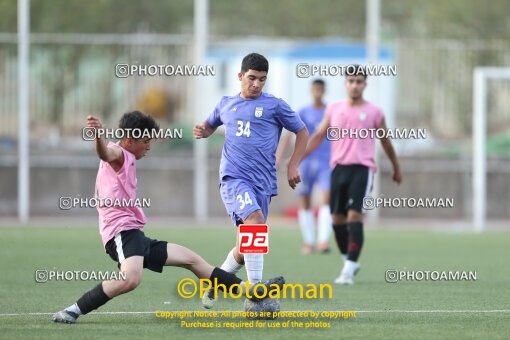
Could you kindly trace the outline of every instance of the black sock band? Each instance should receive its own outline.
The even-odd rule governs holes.
[[[235,284],[239,284],[243,281],[242,280],[233,274],[227,272],[217,267],[215,267],[210,277],[211,282],[214,284],[214,279],[217,279],[218,284],[222,284],[225,285],[226,289],[229,290],[231,286]],[[219,289],[224,290],[220,286]],[[237,291],[232,293],[237,293]]]
[[[78,298],[77,304],[83,314],[86,314],[98,308],[108,302],[110,299],[104,292],[102,285],[101,283],[84,294],[79,300]]]
[[[348,258],[349,262],[350,261],[358,262],[357,261],[360,255],[364,239],[363,234],[363,222],[352,222],[347,224],[349,235]]]
[[[347,225],[345,224],[333,224],[333,227],[337,244],[340,251],[342,255],[347,255],[348,251],[349,233],[348,235]]]

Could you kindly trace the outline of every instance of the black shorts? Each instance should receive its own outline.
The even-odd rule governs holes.
[[[363,198],[369,194],[372,189],[373,175],[371,171],[368,167],[361,165],[336,165],[331,174],[331,187],[330,191],[331,195],[330,202],[330,207],[331,213],[347,215],[347,211],[351,209],[363,213]]]
[[[138,229],[132,229],[121,232],[107,242],[105,246],[105,250],[114,261],[118,262],[118,268],[125,259],[134,256],[143,256],[144,260],[143,267],[153,271],[161,273],[168,257],[167,250],[167,242],[155,240],[146,237],[142,231]]]

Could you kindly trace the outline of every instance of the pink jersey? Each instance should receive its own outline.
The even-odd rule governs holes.
[[[347,100],[342,100],[330,103],[326,109],[326,114],[329,118],[331,128],[346,129],[350,131],[362,129],[379,129],[384,116],[382,110],[370,103],[365,101],[362,105],[354,106],[350,106]],[[375,151],[375,138],[370,133],[366,139],[346,137],[331,142],[331,150],[330,165],[333,169],[337,164],[344,165],[358,164],[368,167],[375,173],[377,169],[374,159]]]
[[[96,197],[103,199],[122,200],[136,200],[136,160],[134,155],[117,144],[109,141],[108,147],[119,148],[123,151],[124,161],[122,168],[117,172],[112,168],[110,164],[101,160],[96,179],[95,193]],[[128,207],[100,207],[98,203],[97,209],[99,214],[99,227],[103,245],[104,245],[118,233],[125,230],[134,229],[138,229],[142,230],[146,222],[146,217],[142,209],[136,206]]]

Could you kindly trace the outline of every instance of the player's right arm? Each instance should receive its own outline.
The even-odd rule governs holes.
[[[123,154],[120,148],[110,148],[107,146],[108,142],[106,139],[99,134],[96,134],[95,145],[97,153],[100,159],[108,163],[117,170],[121,168],[123,163]],[[87,127],[91,128],[100,129],[102,128],[102,124],[99,118],[89,115],[87,118]]]
[[[325,137],[327,133],[327,130],[330,126],[330,120],[328,115],[326,114],[325,113],[322,120],[316,129],[312,137],[310,137],[303,159],[305,158],[313,152],[321,143]]]
[[[210,125],[206,119],[203,123],[195,125],[194,129],[193,127],[193,132],[194,136],[196,139],[207,138],[213,134],[216,130],[217,128]]]
[[[200,124],[194,125],[193,132],[195,139],[207,138],[213,134],[219,126],[223,124],[220,113],[222,109],[224,101],[226,97],[222,97],[222,98],[208,118]]]

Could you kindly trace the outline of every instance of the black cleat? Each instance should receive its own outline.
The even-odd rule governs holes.
[[[277,276],[279,277],[272,278],[268,280],[263,283],[258,283],[250,287],[249,293],[252,296],[248,299],[255,302],[262,300],[267,297],[267,296],[271,290],[275,289],[275,285],[277,285],[280,291],[285,283],[285,280],[283,276]],[[257,296],[254,295],[256,290]]]
[[[73,312],[67,310],[63,310],[61,311],[60,311],[55,314],[54,315],[52,319],[54,322],[72,324],[76,323],[79,315]]]
[[[276,319],[280,310],[280,304],[279,299],[275,298],[270,298],[268,297],[260,301],[255,302],[245,298],[244,305],[244,312],[250,312],[247,316],[247,318],[252,319],[264,319],[269,320]]]

